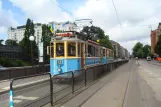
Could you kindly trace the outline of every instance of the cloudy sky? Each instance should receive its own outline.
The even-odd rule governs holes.
[[[114,1],[119,18],[122,27],[122,31],[120,26],[112,0],[4,0],[0,0],[0,39],[7,40],[7,28],[11,26],[15,27],[16,26],[25,24],[28,17],[36,22],[47,23],[51,21],[73,21],[76,19],[88,18],[93,19],[94,23],[93,24],[100,27],[109,35],[112,40],[119,42],[122,46],[126,48],[130,51],[136,42],[141,42],[144,44],[150,44],[150,34],[151,28],[148,27],[151,25],[152,29],[156,29],[160,21],[161,23],[161,0],[113,0]],[[63,9],[56,5],[56,4],[60,5]]]

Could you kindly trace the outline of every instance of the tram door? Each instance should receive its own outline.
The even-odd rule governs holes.
[[[81,44],[81,68],[84,68],[84,66],[85,54],[84,56],[85,52],[84,45],[86,44],[82,43]]]

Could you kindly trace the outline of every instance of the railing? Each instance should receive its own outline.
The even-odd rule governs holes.
[[[11,70],[11,68],[4,70],[0,71],[0,80],[5,80],[14,78],[19,77],[32,75],[39,74],[47,72],[50,72],[50,65],[46,65],[44,66],[40,66],[26,67],[22,67],[12,68]]]
[[[71,95],[76,92],[80,89],[84,87],[86,87],[90,85],[109,72],[123,64],[129,61],[125,60],[123,61],[112,62],[107,64],[94,66],[90,67],[76,71],[72,71],[52,76],[51,77],[50,73],[45,73],[31,76],[19,77],[12,80],[10,86],[10,107],[36,107],[44,105],[48,103],[52,103],[50,104],[53,105],[60,101],[62,99],[69,95]]]

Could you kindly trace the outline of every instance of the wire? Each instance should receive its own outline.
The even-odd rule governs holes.
[[[123,31],[119,17],[115,4],[113,0],[112,0],[114,8],[115,8],[115,10],[119,24],[122,31],[123,34]]]
[[[52,0],[50,1],[53,3],[63,10],[71,15],[73,14],[71,13],[65,9],[63,8],[55,2]]]

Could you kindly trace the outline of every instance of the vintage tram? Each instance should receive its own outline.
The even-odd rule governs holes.
[[[114,60],[113,59],[114,54],[113,50],[106,48],[100,45],[99,44],[99,43],[89,40],[85,41],[79,38],[80,37],[79,33],[72,31],[69,32],[57,33],[56,33],[50,44],[51,45],[47,47],[47,52],[50,56],[50,72],[52,76],[63,73],[71,71],[75,72],[76,71],[84,68],[89,66],[93,66],[97,64],[105,64],[110,62]]]

